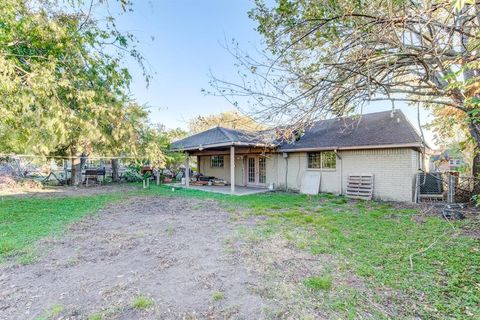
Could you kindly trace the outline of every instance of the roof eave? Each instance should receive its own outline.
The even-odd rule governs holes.
[[[376,149],[400,148],[421,148],[423,144],[419,143],[408,143],[404,144],[397,144],[375,145],[354,146],[340,147],[336,146],[324,147],[298,148],[282,149],[277,150],[280,152],[300,152],[311,151],[334,150],[353,150]]]
[[[183,148],[182,147],[176,148],[172,148],[169,150],[174,151],[186,151],[199,150],[203,150],[211,148],[221,147],[238,146],[260,147],[264,147],[273,148],[277,146],[273,144],[259,143],[237,142],[227,142],[225,143],[211,144],[194,146]]]

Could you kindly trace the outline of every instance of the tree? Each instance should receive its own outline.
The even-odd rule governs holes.
[[[117,31],[114,17],[109,16],[104,20],[96,20],[93,9],[106,3],[100,0],[89,2],[85,9],[82,0],[66,1],[40,0],[36,1],[18,0],[5,0],[0,2],[0,115],[0,148],[1,152],[30,153],[41,155],[70,155],[72,159],[72,184],[78,184],[79,154],[92,152],[94,148],[113,153],[128,151],[131,147],[130,143],[136,138],[139,124],[146,122],[147,113],[139,106],[131,103],[128,93],[131,77],[129,70],[122,66],[126,56],[133,57],[143,68],[143,58],[136,49],[136,41],[132,34]],[[129,10],[129,1],[119,0],[122,11]],[[145,79],[148,83],[150,77],[144,68]]]
[[[339,116],[359,111],[365,103],[378,100],[403,101],[434,109],[437,114],[455,112],[474,142],[477,154],[473,172],[478,176],[480,159],[480,62],[478,58],[480,39],[480,2],[472,0],[442,1],[417,0],[363,1],[278,0],[271,8],[263,0],[256,0],[256,8],[249,13],[250,17],[258,22],[258,31],[264,36],[267,49],[261,59],[255,59],[236,48],[230,50],[237,59],[237,63],[242,69],[240,82],[230,82],[213,77],[212,85],[216,91],[232,100],[239,96],[248,97],[253,107],[253,114],[274,123],[285,123],[300,128],[308,125],[314,120],[334,115]]]
[[[165,128],[159,128],[160,132],[163,132],[163,135],[165,135],[168,142],[168,147],[165,153],[165,167],[173,171],[178,171],[181,165],[185,164],[186,154],[182,152],[177,152],[169,151],[170,147],[170,143],[184,138],[189,134],[184,130],[179,128],[170,130],[166,130]]]
[[[169,168],[172,169],[177,169],[179,165],[185,163],[185,154],[181,152],[175,152],[169,151],[171,142],[188,136],[184,130],[180,129],[167,130],[163,125],[159,125],[155,126],[151,125],[147,125],[142,127],[139,133],[138,140],[133,145],[132,153],[140,164],[148,164],[153,167],[159,169]]]
[[[218,126],[235,129],[240,129],[250,131],[262,130],[266,128],[265,126],[248,116],[237,111],[233,110],[234,111],[228,111],[215,115],[203,116],[199,116],[189,120],[188,125],[189,131],[192,133],[196,133],[210,129],[213,127]]]

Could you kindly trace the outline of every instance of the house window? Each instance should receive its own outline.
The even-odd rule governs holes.
[[[449,162],[450,166],[461,166],[462,164],[462,160],[458,159],[450,159]]]
[[[322,152],[322,168],[329,169],[335,169],[336,167],[336,155],[334,152],[330,151],[326,152]]]
[[[222,156],[212,156],[211,159],[211,167],[214,168],[223,168],[224,166],[224,157]]]
[[[313,169],[321,169],[321,153],[319,152],[317,153],[308,153],[308,168]]]
[[[311,169],[335,169],[336,167],[336,156],[335,152],[331,151],[328,151],[324,152],[320,152],[308,153],[308,168]]]

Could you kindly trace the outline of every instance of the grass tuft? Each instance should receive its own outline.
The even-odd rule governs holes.
[[[152,299],[142,295],[138,295],[140,296],[135,297],[131,304],[133,308],[140,310],[145,310],[153,306],[154,305],[154,301]]]
[[[124,307],[120,305],[116,305],[108,308],[100,312],[95,313],[88,316],[87,320],[97,320],[110,319],[115,318],[114,315],[121,312],[124,308]]]
[[[98,314],[93,314],[88,317],[88,320],[101,320],[103,319],[103,315],[100,313],[96,313]]]
[[[167,235],[167,236],[172,237],[175,233],[175,228],[173,226],[169,225],[165,230],[165,231]]]
[[[51,308],[44,312],[44,315],[37,318],[35,319],[38,320],[46,320],[55,319],[59,317],[60,315],[64,310],[64,306],[60,304],[56,304],[51,307]]]
[[[224,299],[224,293],[222,292],[214,292],[212,295],[213,302],[214,301],[219,301],[223,299]]]
[[[303,284],[308,288],[316,291],[323,290],[330,290],[332,286],[332,277],[328,275],[326,276],[318,276],[307,278],[303,281]]]

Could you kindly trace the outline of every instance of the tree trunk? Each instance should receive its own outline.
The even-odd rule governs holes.
[[[112,159],[112,181],[115,182],[119,182],[119,160],[117,159]]]
[[[475,152],[472,165],[473,184],[472,191],[472,196],[475,195],[479,195],[480,193],[480,148],[477,144],[477,146],[474,151]]]
[[[476,146],[478,147],[475,150],[475,154],[473,159],[472,168],[472,175],[476,178],[480,178],[480,147]]]
[[[81,184],[82,180],[82,174],[81,176],[82,168],[81,159],[77,156],[75,150],[72,150],[71,157],[71,170],[70,185],[73,186],[77,186]]]
[[[478,177],[480,173],[480,129],[476,123],[475,119],[470,115],[469,124],[469,130],[472,137],[475,142],[474,157],[472,165],[472,174],[474,177]]]
[[[474,156],[472,164],[472,175],[474,178],[472,194],[476,195],[480,194],[480,181],[479,183],[480,175],[480,129],[476,123],[475,119],[470,115],[470,121],[469,125],[470,133],[475,142]]]

